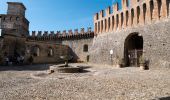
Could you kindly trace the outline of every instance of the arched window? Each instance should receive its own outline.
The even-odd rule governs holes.
[[[105,31],[106,33],[107,25],[107,19],[105,19],[104,23],[105,21]]]
[[[158,8],[158,16],[160,19],[161,15],[162,2],[161,0],[157,0]]]
[[[86,43],[83,47],[83,51],[86,52],[88,52],[88,45]]]
[[[167,12],[168,17],[169,15],[169,10],[170,0],[166,0]]]
[[[139,23],[140,13],[140,7],[138,5],[137,10],[137,23]]]
[[[126,13],[126,26],[128,26],[129,14],[127,10]]]
[[[131,25],[133,25],[134,17],[134,9],[131,9],[131,22],[132,20]]]
[[[101,28],[100,27],[100,20],[98,23],[98,33],[99,33]]]
[[[116,28],[118,28],[119,22],[119,15],[117,13],[116,18]]]
[[[123,26],[124,20],[124,15],[122,11],[121,16],[121,28]]]
[[[97,32],[97,23],[95,23],[95,32]]]
[[[5,22],[6,18],[6,17],[4,17],[3,19]]]
[[[108,23],[108,28],[110,31],[110,18],[109,16]]]
[[[12,21],[12,17],[10,17],[10,21]]]
[[[48,56],[53,56],[53,49],[51,48],[49,48],[48,52]]]
[[[150,3],[150,9],[151,17],[151,21],[153,18],[153,16],[154,4],[153,0],[151,0]]]
[[[19,17],[16,17],[16,21],[19,21]]]
[[[103,19],[101,22],[101,32],[103,32]]]
[[[143,5],[143,11],[144,23],[146,19],[146,14],[147,8],[145,2]]]
[[[33,55],[38,57],[39,55],[40,57],[40,51],[39,47],[35,46],[33,49]]]
[[[115,21],[114,16],[112,16],[112,29],[114,29]]]

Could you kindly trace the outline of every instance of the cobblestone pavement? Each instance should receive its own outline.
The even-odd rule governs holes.
[[[159,100],[158,98],[162,98],[161,100],[170,100],[170,69],[164,70],[151,70],[143,71],[136,67],[122,68],[117,68],[105,66],[100,66],[92,65],[94,66],[82,64],[84,66],[89,66],[86,73],[80,73],[68,74],[60,73],[56,72],[50,75],[46,74],[46,70],[50,67],[47,65],[22,66],[20,67],[0,67],[0,100],[155,100],[153,99]]]

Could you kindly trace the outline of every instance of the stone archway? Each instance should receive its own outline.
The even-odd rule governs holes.
[[[125,39],[124,48],[124,53],[125,65],[128,66],[139,66],[139,59],[143,54],[143,38],[141,34],[137,33],[132,33]]]

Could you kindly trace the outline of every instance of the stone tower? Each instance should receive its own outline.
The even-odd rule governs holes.
[[[1,18],[0,27],[2,30],[2,36],[5,35],[13,35],[19,37],[25,37],[29,36],[29,21],[25,18],[25,14],[26,8],[23,4],[24,3],[14,2],[8,2],[7,5],[8,3],[8,7],[7,14],[0,14],[0,20]]]
[[[14,2],[7,2],[8,5],[8,9],[7,14],[12,15],[18,15],[25,16],[25,12],[26,8],[22,3]]]

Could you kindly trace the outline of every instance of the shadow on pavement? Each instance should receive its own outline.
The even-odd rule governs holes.
[[[39,71],[48,70],[50,68],[51,64],[40,64],[38,65],[30,65],[16,66],[0,66],[0,71]]]
[[[170,95],[169,97],[165,97],[154,99],[152,100],[170,100]]]
[[[162,97],[164,98],[160,98],[159,100],[170,100],[170,97]]]

